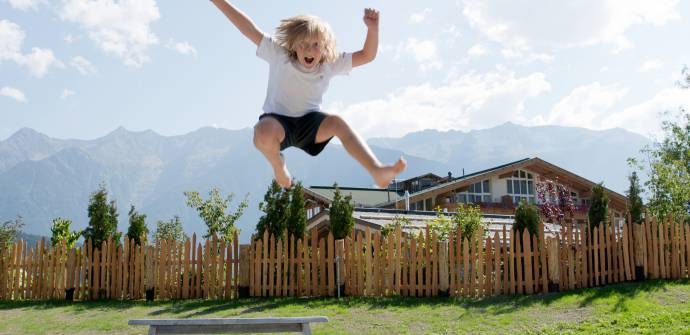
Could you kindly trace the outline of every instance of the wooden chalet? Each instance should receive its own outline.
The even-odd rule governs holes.
[[[405,216],[417,215],[434,216],[437,206],[446,212],[454,212],[460,204],[477,204],[485,218],[498,217],[512,219],[516,206],[522,199],[536,205],[540,205],[536,192],[537,182],[554,181],[567,187],[575,204],[574,221],[583,225],[587,220],[592,188],[596,183],[536,157],[528,158],[454,178],[450,173],[447,177],[440,177],[431,173],[401,181],[392,182],[388,189],[340,188],[343,196],[350,194],[355,204],[356,210],[362,212],[366,208],[391,210],[394,215]],[[313,186],[304,190],[307,200],[308,228],[327,229],[326,218],[316,216],[328,208],[334,191],[333,187]],[[623,218],[626,212],[627,198],[621,194],[605,188],[609,201],[609,211],[616,218]],[[368,227],[383,227],[368,215],[355,215],[356,222],[361,228]]]

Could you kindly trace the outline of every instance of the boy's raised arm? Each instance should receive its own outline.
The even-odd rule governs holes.
[[[374,60],[376,56],[378,47],[379,17],[379,13],[376,9],[366,8],[364,12],[364,22],[368,29],[366,38],[363,49],[352,54],[352,66],[355,67],[368,63]]]
[[[247,15],[225,0],[211,0],[238,29],[244,35],[251,40],[254,44],[259,45],[263,36],[262,32]]]

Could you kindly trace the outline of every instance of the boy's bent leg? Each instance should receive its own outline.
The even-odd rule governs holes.
[[[255,146],[265,157],[271,165],[274,171],[274,176],[276,181],[281,187],[288,188],[291,186],[291,176],[287,168],[283,157],[280,151],[280,145],[285,137],[285,131],[279,121],[272,117],[263,117],[254,127],[254,134],[253,141]]]
[[[402,157],[394,165],[383,165],[375,156],[368,146],[346,122],[341,117],[334,115],[329,115],[324,119],[320,125],[315,139],[316,143],[324,142],[334,136],[339,138],[347,152],[361,164],[372,176],[379,187],[384,188],[388,187],[391,180],[406,168],[406,162]]]

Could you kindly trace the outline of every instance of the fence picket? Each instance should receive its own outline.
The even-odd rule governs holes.
[[[303,259],[303,246],[302,239],[298,237],[297,242],[297,248],[296,271],[294,275],[295,280],[296,284],[296,291],[295,296],[302,296],[304,293],[304,287],[302,279]]]
[[[264,244],[268,249],[268,255],[267,253],[268,260],[263,264],[267,264],[267,269],[265,270],[267,273],[268,281],[263,284],[267,286],[263,289],[267,292],[267,296],[271,297],[275,296],[275,279],[274,273],[276,273],[275,264],[276,266],[275,251],[276,243],[275,238],[272,233],[269,238],[264,242],[268,241],[269,242]]]
[[[337,285],[335,275],[336,260],[335,259],[335,249],[334,238],[331,232],[327,236],[327,244],[326,248],[327,256],[326,266],[327,266],[328,289],[327,296],[335,296],[335,285]]]
[[[408,257],[409,264],[408,271],[408,286],[409,296],[418,296],[419,281],[418,280],[418,272],[420,272],[418,264],[418,258],[419,250],[421,247],[418,242],[419,240],[419,235],[415,235],[414,233],[410,233],[409,248],[410,246],[410,253]]]
[[[523,239],[520,233],[516,229],[514,232],[515,238],[515,242],[517,266],[517,294],[525,294],[524,287],[524,266],[523,268],[524,246]]]
[[[501,287],[502,287],[501,274],[501,255],[498,231],[494,235],[493,247],[494,259],[493,264],[494,280],[493,295],[497,295],[502,292]]]
[[[395,258],[395,291],[398,295],[402,295],[402,287],[403,283],[402,279],[403,273],[403,267],[406,263],[403,263],[402,246],[402,231],[401,226],[397,226],[395,232],[394,246]]]
[[[428,266],[430,266],[432,275],[431,278],[431,283],[427,287],[431,292],[431,296],[437,296],[439,275],[438,268],[438,262],[439,258],[438,255],[439,253],[438,238],[434,230],[431,235],[432,236],[430,248],[428,248],[431,254],[431,258],[428,258],[429,261]]]

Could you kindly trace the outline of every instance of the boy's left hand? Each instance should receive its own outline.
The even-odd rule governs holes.
[[[379,12],[376,10],[372,8],[366,8],[364,11],[364,17],[363,19],[365,24],[369,29],[374,28],[378,28],[379,20]]]

